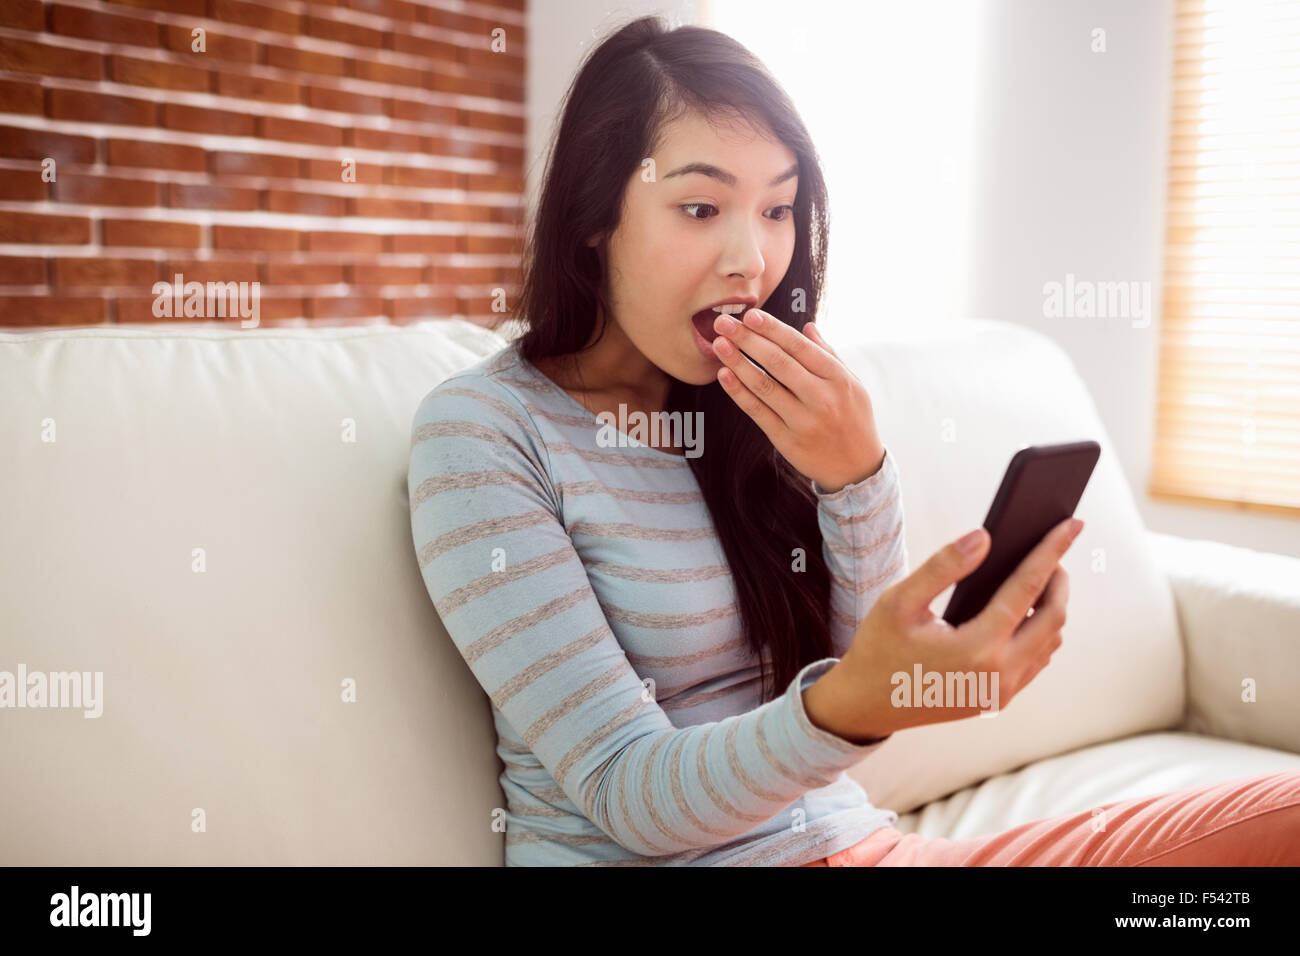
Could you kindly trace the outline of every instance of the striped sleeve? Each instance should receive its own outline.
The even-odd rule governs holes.
[[[874,475],[827,495],[814,481],[813,488],[818,498],[818,518],[823,537],[823,552],[831,577],[831,635],[835,656],[842,657],[851,646],[858,627],[885,588],[908,575],[908,560],[903,531],[903,517],[899,478],[894,457],[886,447],[882,465]]]
[[[509,390],[486,375],[475,373],[449,378],[423,398],[413,421],[408,482],[413,540],[422,577],[443,625],[488,697],[572,801],[608,836],[630,852],[652,857],[719,845],[740,837],[783,810],[807,791],[827,786],[881,744],[855,744],[813,725],[803,706],[802,692],[837,662],[831,657],[804,666],[781,696],[743,714],[681,728],[675,727],[631,666],[605,616],[562,519],[547,452],[526,410]]]

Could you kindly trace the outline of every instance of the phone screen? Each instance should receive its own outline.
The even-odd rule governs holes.
[[[983,525],[991,537],[989,552],[980,566],[956,585],[942,617],[955,628],[980,613],[998,589],[1047,533],[1063,520],[1072,516],[1099,458],[1100,446],[1095,440],[1059,444],[1028,446],[1017,451],[1010,461]]]

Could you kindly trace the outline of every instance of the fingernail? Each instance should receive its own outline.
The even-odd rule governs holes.
[[[1072,518],[1069,540],[1072,541],[1078,536],[1084,526],[1084,521],[1077,518]]]
[[[977,548],[981,539],[983,529],[977,529],[960,538],[957,542],[957,546],[959,551],[965,554],[972,554]]]

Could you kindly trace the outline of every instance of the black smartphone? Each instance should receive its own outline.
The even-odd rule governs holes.
[[[983,525],[991,537],[989,552],[976,570],[957,582],[942,619],[956,627],[980,613],[1003,583],[1049,531],[1073,514],[1099,458],[1100,446],[1095,440],[1068,443],[1028,446],[1017,451],[1010,461]]]

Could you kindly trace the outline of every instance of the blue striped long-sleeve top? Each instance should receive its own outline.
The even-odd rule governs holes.
[[[444,380],[424,397],[413,420],[408,484],[413,540],[424,582],[445,628],[489,698],[504,770],[506,865],[800,865],[846,848],[899,819],[893,811],[875,808],[846,771],[884,743],[857,745],[812,724],[801,693],[838,661],[881,590],[908,572],[898,474],[887,448],[882,468],[868,478],[827,495],[813,482],[832,590],[832,637],[836,656],[809,663],[777,698],[761,703],[760,665],[744,641],[732,578],[705,502],[686,458],[642,442],[616,448],[598,441],[599,422],[591,412],[522,357],[513,344]]]

